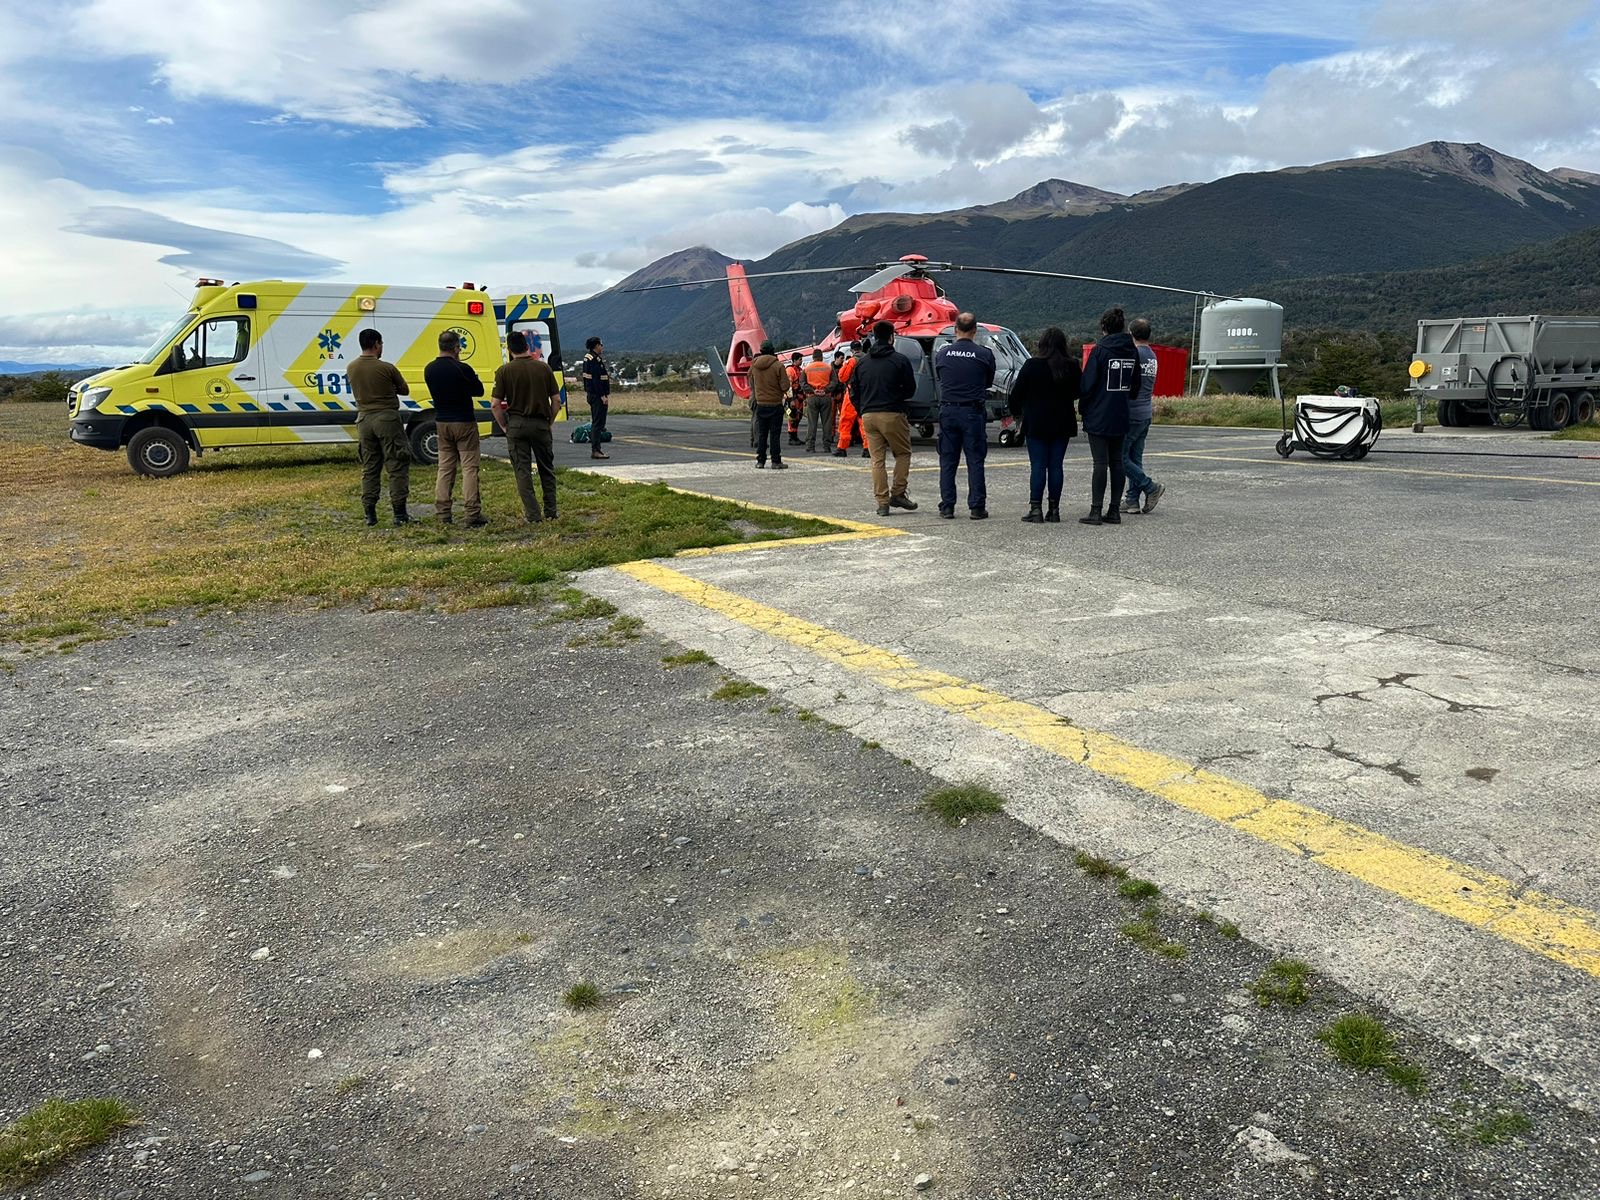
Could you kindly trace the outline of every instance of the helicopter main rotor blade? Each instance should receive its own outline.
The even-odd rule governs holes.
[[[1216,300],[1235,300],[1240,298],[1207,291],[1077,274],[1009,268],[968,266],[942,263],[937,269],[1072,280],[1077,281],[1092,282],[1170,292]]]
[[[813,274],[851,273],[860,271],[871,270],[872,266],[856,266],[796,269],[757,273],[747,273],[742,277],[750,279]],[[622,289],[626,293],[633,293],[674,288],[683,288],[715,283],[726,283],[729,277],[724,275],[719,277],[698,280],[680,281]]]

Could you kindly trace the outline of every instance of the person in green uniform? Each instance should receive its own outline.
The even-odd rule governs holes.
[[[367,328],[359,331],[360,356],[349,363],[345,372],[358,409],[359,457],[362,467],[362,501],[367,526],[377,524],[376,507],[380,496],[382,475],[387,471],[395,525],[408,524],[407,503],[409,492],[410,449],[400,415],[399,396],[409,395],[409,385],[394,365],[382,359],[383,340],[377,329]]]
[[[497,369],[492,388],[493,414],[507,437],[509,454],[526,519],[530,524],[557,517],[557,495],[553,451],[552,423],[559,404],[559,388],[553,371],[545,361],[533,356],[524,332],[514,331],[507,336],[507,348],[512,360]],[[543,493],[543,512],[541,516],[532,476],[535,463]]]

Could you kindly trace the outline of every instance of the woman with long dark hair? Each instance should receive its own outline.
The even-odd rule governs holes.
[[[1138,390],[1143,371],[1133,338],[1127,333],[1123,309],[1111,308],[1100,317],[1102,335],[1084,363],[1080,387],[1082,427],[1089,440],[1093,463],[1091,511],[1079,521],[1087,525],[1120,524],[1119,502],[1125,482],[1121,448],[1130,425],[1130,405]],[[1110,482],[1110,505],[1104,505],[1109,472]]]
[[[1050,327],[1040,336],[1036,354],[1021,368],[1008,401],[1013,417],[1021,421],[1031,465],[1029,511],[1022,519],[1025,523],[1060,522],[1059,505],[1063,484],[1063,460],[1069,441],[1079,433],[1074,408],[1080,392],[1080,363],[1070,354],[1066,336],[1060,328]],[[1047,482],[1049,502],[1048,512],[1041,511]]]

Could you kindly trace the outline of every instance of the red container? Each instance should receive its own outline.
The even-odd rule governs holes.
[[[1158,397],[1182,397],[1185,393],[1190,353],[1185,349],[1152,343],[1151,348],[1157,357],[1157,378],[1153,396]],[[1082,362],[1086,362],[1094,343],[1084,343],[1082,347]]]

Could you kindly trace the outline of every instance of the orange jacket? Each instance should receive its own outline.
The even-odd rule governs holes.
[[[813,361],[805,366],[804,371],[805,379],[808,386],[813,393],[825,393],[833,380],[833,371],[831,366],[826,362]]]

